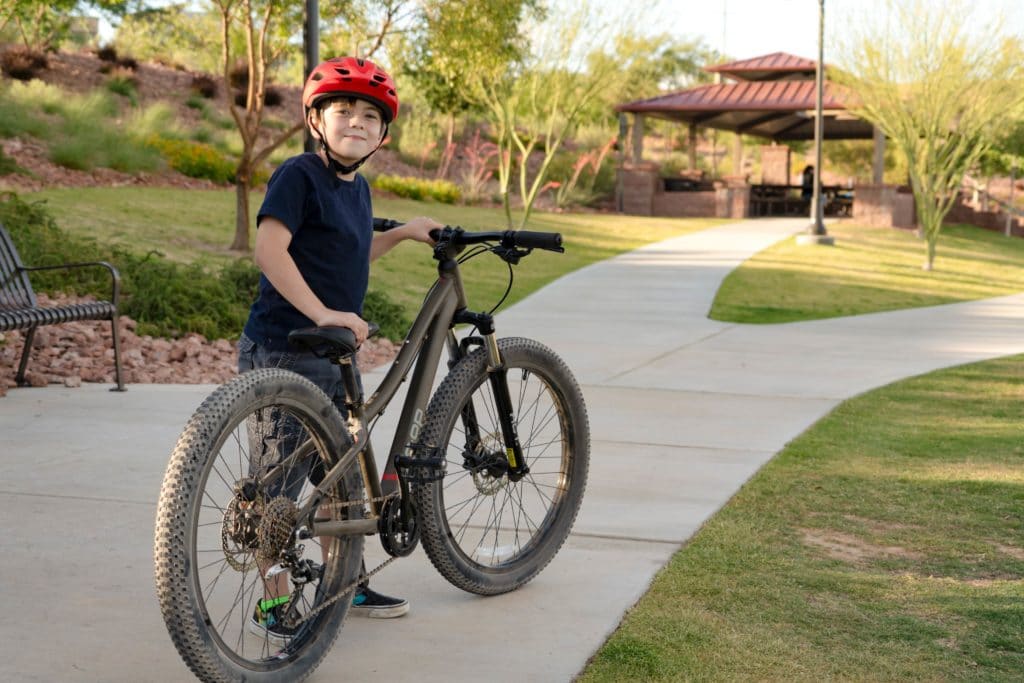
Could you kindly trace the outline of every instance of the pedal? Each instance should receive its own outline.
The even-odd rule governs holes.
[[[399,455],[395,457],[395,466],[400,477],[407,482],[421,484],[439,481],[445,477],[446,461],[440,448],[417,444],[413,444],[409,449],[414,455]]]

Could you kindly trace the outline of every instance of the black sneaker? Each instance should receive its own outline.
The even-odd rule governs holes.
[[[407,614],[410,608],[408,600],[383,595],[374,591],[368,587],[358,589],[353,599],[351,609],[353,614],[365,616],[371,618],[396,618]]]
[[[249,623],[249,631],[254,634],[263,638],[276,645],[282,646],[287,645],[296,633],[296,629],[287,627],[281,622],[283,612],[287,609],[288,597],[284,595],[282,598],[262,600],[259,602]]]

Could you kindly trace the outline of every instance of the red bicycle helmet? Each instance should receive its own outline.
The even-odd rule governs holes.
[[[305,84],[303,94],[303,104],[308,109],[313,107],[321,100],[327,97],[348,96],[367,100],[381,109],[386,123],[391,123],[398,116],[399,104],[395,84],[392,77],[371,61],[352,57],[339,57],[327,60],[317,66],[310,74]]]

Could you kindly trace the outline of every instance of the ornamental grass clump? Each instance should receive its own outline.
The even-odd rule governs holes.
[[[147,144],[160,152],[173,169],[189,177],[208,179],[216,183],[226,184],[234,181],[235,173],[235,163],[212,146],[203,143],[152,135],[147,140]]]
[[[443,180],[426,180],[417,178],[396,176],[381,174],[373,182],[373,186],[378,189],[389,192],[397,196],[417,200],[432,200],[447,204],[453,204],[459,201],[461,197],[460,189],[453,183]]]

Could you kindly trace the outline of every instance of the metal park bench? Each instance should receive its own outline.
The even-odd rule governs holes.
[[[0,223],[0,331],[26,330],[24,345],[16,380],[19,386],[26,386],[25,373],[36,329],[40,326],[87,320],[110,320],[114,351],[116,386],[112,390],[125,391],[120,356],[120,347],[118,327],[118,305],[120,278],[116,269],[107,262],[90,262],[28,267],[23,264],[10,236]],[[44,307],[39,305],[28,276],[29,272],[47,270],[83,268],[81,267],[102,267],[107,269],[111,276],[112,285],[110,301],[101,301]]]

